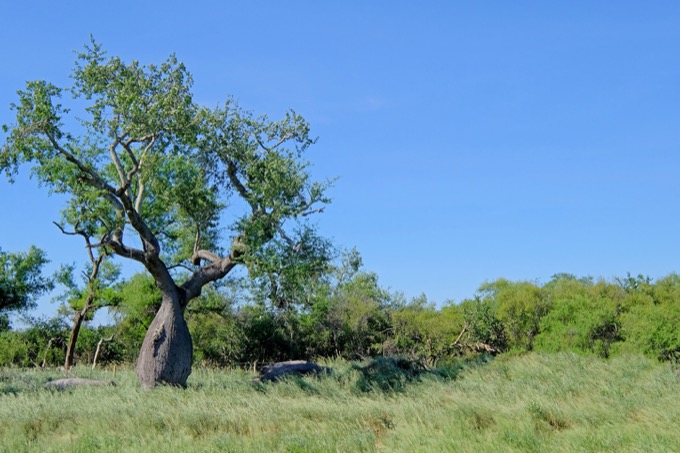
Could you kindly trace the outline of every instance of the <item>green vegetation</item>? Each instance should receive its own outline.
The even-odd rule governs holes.
[[[235,370],[218,370],[196,367],[185,390],[162,386],[151,392],[140,390],[132,371],[117,371],[115,387],[86,387],[60,392],[41,389],[46,380],[61,377],[59,372],[6,370],[0,372],[0,451],[16,452],[29,451],[123,451],[346,452],[516,451],[521,452],[674,451],[680,443],[680,379],[671,367],[641,356],[623,356],[608,360],[569,353],[547,354],[534,353],[517,356],[503,356],[486,363],[462,364],[455,379],[426,374],[405,381],[398,391],[387,391],[378,385],[366,389],[363,373],[342,360],[330,364],[337,372],[324,378],[289,379],[279,383],[252,385],[250,372]],[[93,378],[113,379],[112,369],[92,373]],[[73,373],[87,378],[91,371],[76,367]]]
[[[150,277],[140,274],[117,286],[118,305],[113,326],[83,327],[75,356],[80,364],[68,375],[116,380],[116,387],[80,388],[62,392],[43,390],[42,384],[64,373],[37,366],[63,364],[63,339],[68,338],[68,326],[59,320],[35,321],[28,330],[0,332],[0,430],[0,451],[250,451],[315,452],[338,451],[673,451],[680,443],[680,374],[678,370],[680,277],[674,274],[656,281],[638,275],[608,282],[559,274],[545,284],[500,280],[482,285],[475,298],[437,308],[423,296],[409,301],[381,289],[376,275],[362,270],[357,253],[349,253],[321,277],[301,285],[300,303],[280,306],[242,281],[209,290],[187,310],[186,317],[194,338],[195,369],[184,390],[164,386],[147,393],[139,387],[129,366],[161,299]],[[333,367],[336,373],[320,378],[290,378],[275,384],[253,384],[252,366],[266,362],[301,358],[315,359]],[[92,371],[88,367],[98,340],[113,335],[115,340],[105,345],[98,361],[106,367]]]
[[[567,351],[604,358],[625,354],[641,354],[656,360],[677,363],[680,355],[680,276],[673,274],[654,282],[645,277],[629,277],[610,282],[559,274],[544,285],[528,282],[513,282],[502,279],[482,285],[475,298],[437,308],[422,296],[406,302],[400,294],[391,294],[380,287],[377,275],[361,270],[359,256],[353,251],[321,276],[303,284],[297,296],[302,302],[280,305],[258,290],[260,283],[235,281],[218,288],[210,288],[188,308],[185,315],[193,336],[194,362],[204,366],[232,367],[285,360],[336,358],[356,360],[382,356],[407,358],[427,367],[436,367],[481,353],[556,352]],[[75,351],[76,362],[89,363],[99,340],[113,336],[114,340],[106,344],[99,359],[100,363],[130,364],[135,360],[145,334],[161,302],[162,296],[149,276],[138,274],[115,288],[114,324],[93,329],[85,324]],[[58,365],[63,363],[69,331],[62,319],[34,320],[31,327],[23,331],[0,331],[0,366]],[[348,265],[348,256],[354,254],[354,265]]]
[[[193,365],[192,339],[184,316],[186,307],[202,294],[204,287],[225,278],[234,268],[245,267],[273,302],[281,307],[294,303],[302,282],[324,271],[329,244],[317,235],[307,216],[321,212],[329,200],[326,194],[331,182],[314,180],[304,153],[316,142],[305,119],[291,110],[279,122],[243,110],[232,99],[213,107],[201,106],[193,100],[192,78],[185,66],[172,55],[160,65],[129,62],[108,55],[93,39],[77,57],[68,86],[61,87],[44,80],[29,81],[9,109],[15,113],[14,123],[1,126],[5,136],[0,152],[0,169],[11,181],[18,172],[28,170],[46,191],[62,194],[67,199],[58,225],[64,234],[81,235],[87,243],[92,270],[84,287],[78,287],[72,278],[62,279],[74,294],[69,303],[76,311],[65,366],[69,368],[82,321],[106,299],[99,289],[106,279],[98,269],[109,255],[137,262],[152,276],[162,297],[139,350],[136,370],[142,385],[152,387],[158,383],[184,385]],[[0,292],[0,303],[22,303],[22,292],[16,301]],[[0,291],[4,291],[0,273]]]
[[[680,444],[680,377],[680,276],[672,274],[657,281],[638,275],[607,281],[559,273],[546,283],[500,279],[482,284],[474,298],[437,307],[423,295],[410,300],[381,288],[377,274],[364,270],[357,250],[340,255],[307,219],[325,208],[330,181],[315,181],[304,153],[315,143],[306,120],[291,110],[278,122],[243,111],[232,99],[213,109],[196,104],[192,98],[190,73],[173,55],[160,65],[145,65],[107,57],[99,44],[91,42],[75,63],[71,86],[63,89],[45,81],[29,82],[12,107],[16,123],[2,127],[6,136],[0,152],[0,170],[10,178],[28,166],[45,189],[68,197],[57,228],[84,239],[89,258],[81,280],[75,277],[76,265],[65,265],[52,279],[41,275],[45,254],[35,247],[25,254],[0,253],[0,451],[464,451],[672,451]],[[289,378],[275,384],[253,383],[249,368],[290,358],[330,362],[336,372],[318,378]],[[25,313],[55,282],[63,287],[60,312],[52,319],[25,318],[28,328],[13,331],[7,312]],[[117,386],[48,391],[42,385],[63,375],[116,379]],[[122,281],[115,257],[136,260],[146,271]],[[95,311],[107,307],[113,315],[111,325],[90,326]],[[71,107],[61,105],[63,92],[75,97]],[[101,368],[89,370],[96,357]],[[63,373],[50,369],[64,363]]]
[[[43,251],[35,247],[31,247],[27,253],[12,253],[4,252],[0,248],[0,332],[9,329],[10,325],[7,313],[11,311],[23,311],[34,307],[38,296],[52,289],[53,282],[42,275],[42,268],[48,261]]]

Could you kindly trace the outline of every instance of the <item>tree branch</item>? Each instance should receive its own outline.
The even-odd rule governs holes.
[[[121,183],[121,187],[129,187],[129,181],[115,149],[120,142],[118,137],[114,142],[109,148],[109,153],[118,173]]]
[[[76,225],[74,227],[74,231],[70,232],[65,230],[59,223],[53,221],[53,224],[59,228],[62,234],[69,235],[79,235],[83,237],[86,243],[86,246],[90,260],[94,265],[96,262],[95,270],[94,275],[87,280],[91,281],[96,278],[96,273],[97,275],[99,265],[103,257],[106,253],[100,255],[99,257],[95,258],[92,249],[100,246],[99,243],[95,245],[91,244],[90,236],[85,232],[78,228],[80,223],[76,221]]]
[[[154,144],[157,138],[157,134],[151,134],[140,138],[131,138],[123,143],[121,140],[121,144],[125,150],[133,165],[132,167],[126,176],[128,181],[132,181],[132,178],[141,170],[147,153]],[[134,204],[135,210],[139,212],[145,191],[145,186],[142,179],[138,177],[138,193]],[[151,141],[147,144],[142,152],[139,160],[138,161],[130,145],[133,143],[139,143],[150,140]]]
[[[178,263],[173,265],[168,266],[168,270],[170,270],[178,268],[182,268],[191,272],[195,271],[195,268],[192,268],[182,263]]]
[[[193,255],[191,259],[193,264],[200,265],[200,260],[204,260],[213,263],[218,262],[224,258],[212,252],[205,250],[196,250]]]
[[[305,211],[298,214],[299,215],[303,217],[318,213],[323,213],[325,208],[326,207],[322,207],[320,208],[308,211]]]
[[[127,175],[128,179],[131,179],[142,167],[143,162],[145,157],[147,153],[154,144],[157,138],[156,134],[152,134],[138,139],[130,139],[126,142],[121,143],[133,163],[133,167]],[[151,141],[147,144],[142,152],[139,161],[136,157],[130,146],[133,143],[139,143],[149,140]]]
[[[259,146],[268,152],[270,152],[275,149],[288,140],[294,137],[295,135],[291,133],[292,134],[286,134],[282,137],[281,137],[277,143],[271,146],[266,146],[261,139],[257,134],[253,134],[253,135]]]
[[[228,256],[201,268],[192,274],[190,278],[182,284],[180,288],[184,290],[186,295],[184,305],[196,297],[200,296],[202,287],[207,284],[225,277],[237,264],[233,255]]]
[[[110,247],[117,255],[128,258],[132,259],[146,265],[147,263],[146,257],[143,251],[125,246],[121,241],[113,239],[101,245]]]
[[[185,305],[194,298],[200,296],[202,287],[209,283],[220,279],[226,276],[238,263],[241,256],[244,254],[243,246],[240,236],[233,240],[231,253],[226,257],[220,257],[213,253],[199,250],[197,253],[201,254],[205,253],[205,257],[201,256],[201,258],[211,261],[211,263],[201,268],[193,273],[188,280],[183,283],[180,288],[185,291],[186,296],[184,300]]]
[[[234,164],[230,159],[227,163],[227,174],[232,184],[236,189],[239,194],[251,207],[254,211],[258,209],[251,200],[250,194],[246,188],[238,178],[236,166]]]
[[[458,336],[452,345],[452,346],[456,346],[458,345],[460,340],[468,328],[468,324],[466,322],[463,328]]]
[[[160,253],[160,245],[155,235],[144,221],[128,196],[120,191],[119,190],[116,194],[119,198],[124,208],[124,211],[132,227],[136,230],[143,242],[145,252],[154,256],[158,257]]]
[[[54,148],[68,161],[76,165],[81,172],[88,176],[93,186],[103,190],[111,194],[116,195],[116,189],[106,182],[100,175],[90,168],[85,165],[78,159],[62,147],[56,140],[52,134],[46,132],[46,135]]]

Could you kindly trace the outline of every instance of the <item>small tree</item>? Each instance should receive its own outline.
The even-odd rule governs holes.
[[[111,263],[105,248],[98,248],[98,252],[92,246],[91,238],[87,230],[76,225],[73,231],[67,231],[62,227],[58,226],[64,234],[83,236],[89,260],[88,266],[83,273],[84,286],[78,285],[73,277],[75,266],[62,266],[56,280],[66,288],[65,293],[60,298],[65,302],[61,309],[68,314],[72,321],[72,326],[67,347],[64,367],[67,371],[73,364],[76,345],[81,327],[84,321],[92,319],[96,310],[108,306],[116,305],[118,296],[111,285],[118,278],[119,269]]]
[[[162,303],[148,330],[137,360],[137,374],[144,388],[160,383],[184,386],[192,368],[192,342],[183,312],[206,284],[223,278],[239,265],[245,265],[256,275],[267,244],[278,238],[289,238],[293,250],[304,250],[311,236],[292,236],[290,225],[319,210],[318,205],[329,202],[324,195],[329,183],[313,182],[302,154],[313,143],[306,120],[291,111],[280,122],[250,115],[231,101],[213,109],[198,106],[192,99],[190,73],[173,55],[159,66],[123,62],[119,57],[108,58],[94,41],[79,54],[72,76],[73,86],[65,90],[45,81],[29,82],[12,108],[16,113],[16,124],[2,127],[8,135],[0,156],[0,167],[12,178],[21,163],[33,163],[33,172],[48,189],[69,196],[69,225],[75,220],[96,226],[97,247],[142,264],[153,277],[162,294]],[[74,107],[87,106],[79,114],[80,128],[65,120],[70,111],[59,102],[64,91],[75,97]],[[227,222],[230,238],[222,243],[223,223]],[[189,271],[185,279],[174,272],[180,266]]]
[[[52,289],[53,285],[52,281],[42,275],[42,268],[48,261],[43,251],[32,246],[27,253],[11,253],[3,252],[0,248],[0,331],[4,330],[9,328],[9,321],[6,314],[11,311],[21,311],[33,308],[37,297]]]

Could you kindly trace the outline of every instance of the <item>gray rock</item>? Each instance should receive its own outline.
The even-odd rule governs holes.
[[[47,382],[43,387],[47,389],[60,390],[82,386],[111,385],[115,386],[115,383],[112,381],[108,381],[96,380],[80,378],[65,378]]]
[[[270,381],[277,381],[284,376],[289,375],[304,375],[313,374],[317,375],[327,373],[332,373],[332,368],[321,366],[311,362],[299,360],[300,361],[294,361],[280,362],[263,368],[259,377],[259,380],[263,382]]]

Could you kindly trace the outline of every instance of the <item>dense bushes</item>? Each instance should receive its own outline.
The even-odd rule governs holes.
[[[23,367],[60,366],[64,364],[67,342],[69,337],[70,329],[62,319],[54,318],[48,320],[40,319],[27,319],[28,328],[18,331],[7,331],[0,333],[0,366],[18,366]],[[75,352],[80,363],[92,363],[98,342],[102,339],[112,335],[114,328],[110,326],[101,326],[97,328],[84,327],[81,332]],[[112,342],[102,349],[98,360],[102,362],[119,362],[123,356],[120,345]]]
[[[421,296],[402,307],[393,310],[390,314],[391,321],[390,334],[383,351],[385,355],[402,356],[421,360],[427,367],[435,367],[442,358],[448,358],[459,354],[461,349],[456,346],[456,341],[465,324],[464,314],[456,305],[446,305],[440,310],[436,309],[434,305],[428,304],[425,298]]]
[[[680,276],[673,274],[654,282],[642,276],[605,281],[559,274],[546,283],[514,282],[502,279],[482,285],[475,298],[457,304],[448,303],[438,308],[422,296],[409,301],[399,294],[392,294],[381,288],[376,274],[344,269],[336,275],[308,286],[304,304],[280,306],[262,298],[246,298],[241,292],[212,289],[188,307],[186,316],[193,338],[195,361],[209,366],[241,366],[292,359],[316,359],[320,357],[338,357],[355,360],[381,356],[406,358],[428,368],[444,365],[461,356],[483,353],[521,352],[534,350],[546,352],[569,351],[606,357],[626,353],[641,353],[662,361],[680,361]],[[113,335],[115,340],[105,345],[100,357],[101,362],[132,362],[160,300],[157,289],[148,277],[139,274],[120,287],[121,303],[115,308],[114,325],[95,329],[84,327],[75,352],[80,363],[91,363],[98,340]],[[61,364],[69,329],[62,320],[34,321],[24,331],[0,330],[0,365],[36,366]]]

